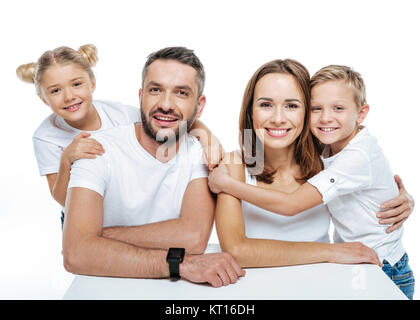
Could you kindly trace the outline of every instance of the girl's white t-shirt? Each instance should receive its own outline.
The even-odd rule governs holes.
[[[60,161],[63,150],[73,141],[74,137],[82,131],[72,127],[61,117],[54,113],[45,119],[33,134],[33,140],[34,150],[38,165],[40,175],[43,176],[49,174],[57,173],[59,170]],[[94,100],[93,105],[97,111],[101,121],[101,129],[94,131],[85,131],[91,133],[95,133],[109,129],[120,125],[124,125],[140,121],[140,109],[135,107],[122,104],[117,102]]]

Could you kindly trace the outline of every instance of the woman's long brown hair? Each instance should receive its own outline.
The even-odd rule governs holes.
[[[260,67],[254,74],[249,81],[245,90],[243,98],[239,121],[240,139],[239,137],[242,154],[242,160],[251,173],[255,172],[257,180],[267,183],[272,183],[274,175],[277,171],[266,167],[264,163],[264,168],[257,168],[258,161],[252,163],[252,159],[264,154],[262,143],[257,143],[257,137],[253,125],[253,118],[252,109],[254,97],[254,93],[257,82],[264,76],[271,73],[282,73],[289,74],[294,77],[304,97],[305,116],[303,128],[301,133],[295,142],[294,155],[295,160],[300,168],[300,176],[295,178],[300,182],[304,182],[321,171],[323,168],[323,164],[319,154],[320,147],[318,142],[312,135],[309,124],[310,110],[310,78],[309,73],[305,67],[297,61],[290,59],[276,60],[267,63]],[[252,135],[246,135],[244,131],[252,131]]]

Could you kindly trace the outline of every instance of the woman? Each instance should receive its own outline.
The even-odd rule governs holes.
[[[310,79],[308,71],[299,62],[287,59],[269,62],[258,69],[250,80],[245,91],[240,117],[241,147],[242,151],[240,163],[232,160],[239,155],[232,153],[224,160],[231,176],[241,181],[263,188],[287,192],[292,192],[308,179],[322,170],[322,165],[317,144],[310,131],[309,125]],[[327,209],[323,204],[293,217],[286,217],[272,213],[222,192],[218,197],[216,212],[216,228],[222,250],[232,254],[241,267],[262,267],[292,265],[322,262],[345,263],[372,263],[382,265],[374,251],[360,243],[350,243],[330,244],[328,234],[330,217]],[[209,179],[209,185],[213,192],[218,193],[216,179],[220,168],[214,171]]]

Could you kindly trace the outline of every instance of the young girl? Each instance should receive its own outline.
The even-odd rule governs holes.
[[[35,84],[36,92],[42,101],[52,109],[53,113],[44,120],[33,135],[34,149],[41,177],[46,175],[51,195],[64,208],[72,163],[79,159],[91,159],[105,152],[101,144],[90,138],[91,133],[108,129],[117,126],[136,122],[140,120],[140,109],[115,102],[93,100],[92,95],[96,86],[96,81],[92,68],[98,60],[96,46],[89,44],[80,47],[77,51],[67,47],[61,47],[46,52],[38,59],[37,63],[31,63],[19,66],[16,71],[19,78],[26,82]],[[196,121],[192,128],[192,133],[196,135],[204,146],[205,153],[208,159],[210,170],[218,161],[219,148],[210,148],[210,140],[213,145],[219,146],[218,141],[201,122]],[[62,209],[61,218],[62,225],[64,220],[64,214]],[[212,139],[202,139],[210,135]]]
[[[375,250],[384,265],[383,269],[408,297],[412,300],[414,291],[414,278],[408,264],[408,258],[402,245],[402,227],[391,233],[385,231],[386,225],[379,224],[376,215],[380,208],[381,203],[398,195],[398,189],[388,162],[374,137],[370,135],[366,128],[360,126],[370,109],[365,100],[365,89],[361,76],[349,68],[341,66],[330,66],[320,70],[311,78],[311,131],[325,146],[323,153],[324,170],[310,178],[293,192],[288,193],[254,187],[231,178],[223,165],[212,173],[208,181],[213,192],[224,192],[281,215],[292,216],[321,204],[326,204],[331,214],[335,229],[334,242],[344,242],[359,241]],[[287,138],[287,130],[279,140]]]

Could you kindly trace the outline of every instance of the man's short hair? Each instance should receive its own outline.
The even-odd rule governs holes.
[[[205,79],[205,73],[203,65],[193,51],[184,47],[167,47],[153,53],[149,55],[145,64],[142,71],[142,80],[143,84],[146,77],[147,71],[150,64],[159,59],[168,60],[174,60],[192,67],[196,70],[197,74],[198,96],[202,95],[204,89]]]
[[[315,86],[322,83],[332,80],[343,80],[352,88],[356,104],[360,107],[366,104],[366,91],[364,82],[362,78],[361,74],[349,67],[340,65],[330,65],[323,68],[318,71],[311,77],[310,84],[311,89]]]

